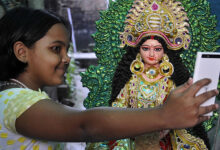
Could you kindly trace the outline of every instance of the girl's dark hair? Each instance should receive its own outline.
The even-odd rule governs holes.
[[[31,8],[18,7],[11,10],[6,13],[0,20],[0,71],[1,69],[0,77],[0,81],[5,81],[11,78],[16,78],[19,74],[23,72],[28,64],[22,62],[18,60],[14,54],[13,50],[13,46],[15,42],[19,41],[23,42],[26,46],[30,48],[34,45],[36,41],[40,40],[48,31],[54,24],[61,23],[65,26],[67,30],[71,31],[69,23],[61,17],[50,12],[42,10],[31,9]]]
[[[121,90],[129,80],[131,78],[132,74],[130,70],[130,66],[133,60],[135,60],[138,53],[139,53],[140,47],[146,40],[150,39],[149,35],[148,37],[143,38],[139,43],[137,47],[133,48],[134,47],[125,47],[126,52],[123,56],[117,67],[113,78],[112,85],[112,91],[111,98],[109,103],[110,107],[113,101],[114,102]],[[171,81],[172,79],[176,85],[177,86],[178,86],[184,83],[189,79],[190,75],[190,73],[182,62],[180,55],[180,54],[183,50],[184,49],[176,50],[171,50],[167,48],[167,44],[165,42],[162,38],[158,36],[154,36],[154,39],[160,42],[164,48],[164,52],[168,55],[169,59],[169,61],[173,64],[174,68],[174,72],[171,77]],[[199,137],[203,139],[208,148],[210,148],[209,140],[202,124],[200,124],[191,129],[187,129],[191,134],[197,137]]]

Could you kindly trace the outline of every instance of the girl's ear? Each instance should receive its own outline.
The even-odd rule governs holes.
[[[28,49],[24,44],[23,42],[19,41],[18,41],[14,43],[13,47],[14,53],[18,60],[24,63],[27,63]]]

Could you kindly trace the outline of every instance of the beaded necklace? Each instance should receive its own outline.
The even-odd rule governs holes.
[[[29,88],[27,86],[18,80],[17,80],[13,78],[9,80],[13,82],[20,87],[25,88]]]
[[[22,88],[28,88],[26,85],[15,79],[9,79],[11,80],[7,81],[0,82],[0,91],[4,90],[5,89],[17,87]]]

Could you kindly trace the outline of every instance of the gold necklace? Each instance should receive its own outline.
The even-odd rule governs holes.
[[[144,74],[150,79],[154,79],[158,76],[159,72],[158,68],[154,67],[148,67],[150,68],[146,68],[144,71]]]

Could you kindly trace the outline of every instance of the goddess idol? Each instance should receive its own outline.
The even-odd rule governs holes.
[[[137,108],[150,108],[159,107],[165,103],[168,95],[175,87],[184,83],[189,79],[190,75],[189,71],[184,64],[180,56],[182,52],[188,49],[191,41],[191,39],[187,14],[184,10],[181,3],[173,0],[135,0],[125,19],[123,32],[120,32],[119,38],[121,42],[120,47],[125,50],[125,55],[124,53],[117,66],[113,76],[111,97],[109,103],[112,107]],[[100,143],[90,143],[87,145],[87,149],[133,150],[185,150],[189,149],[196,150],[205,150],[209,149],[209,140],[202,124],[190,129],[163,130],[132,138]]]

